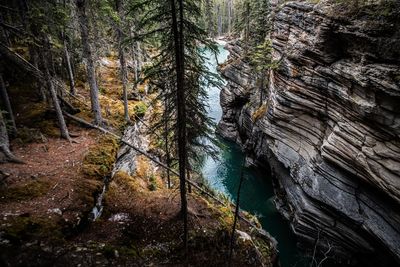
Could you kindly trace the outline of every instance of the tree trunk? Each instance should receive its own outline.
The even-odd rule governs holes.
[[[140,73],[142,68],[142,64],[143,58],[142,60],[143,54],[142,56],[141,46],[139,41],[137,41],[136,44],[136,60],[137,58],[136,64],[136,68],[139,75]]]
[[[14,134],[14,136],[17,132],[17,130],[14,116],[9,98],[3,77],[2,73],[0,73],[0,92],[3,104],[8,114],[9,119],[11,123],[12,134]]]
[[[123,45],[123,35],[122,31],[118,26],[117,30],[118,38],[118,48],[120,64],[120,72],[121,76],[123,93],[124,111],[124,117],[126,122],[130,121],[128,108],[128,104],[127,83],[127,73],[126,66],[125,53]],[[120,19],[121,22],[122,20],[122,5],[121,0],[116,0],[116,10],[119,15]]]
[[[228,35],[232,34],[231,33],[232,27],[232,0],[228,0],[228,4],[227,2],[228,6]]]
[[[187,173],[188,189],[188,193],[192,193],[192,188],[190,182],[190,178],[191,180],[190,175],[190,171],[191,171],[189,163],[187,165]]]
[[[31,58],[31,62],[33,66],[37,69],[39,69],[39,56],[37,50],[38,49],[33,46],[30,46],[29,49],[30,54]],[[45,82],[41,79],[39,79],[39,82],[35,82],[36,86],[39,91],[40,97],[41,98],[40,100],[44,102],[47,102],[47,97],[45,89],[44,90]]]
[[[240,177],[239,185],[237,193],[237,200],[235,209],[234,220],[232,228],[230,243],[228,263],[228,266],[232,266],[233,247],[234,245],[234,237],[236,228],[237,220],[239,216],[240,202],[241,189],[244,177],[244,164],[243,162],[242,167]]]
[[[217,5],[217,14],[218,26],[217,25],[218,32],[218,36],[219,38],[222,34],[222,23],[221,10],[220,5]]]
[[[4,43],[9,46],[10,46],[11,42],[10,41],[9,35],[7,30],[2,27],[1,30],[1,36],[2,36],[1,38]],[[4,21],[3,15],[4,14],[0,13],[0,23],[3,23]]]
[[[247,54],[249,46],[249,42],[250,24],[250,5],[247,1],[246,6],[246,20],[245,37],[245,54]]]
[[[23,163],[23,161],[14,156],[9,147],[9,139],[5,122],[1,110],[0,111],[0,153],[1,151],[4,155],[6,161],[18,163]]]
[[[263,103],[263,99],[264,95],[263,93],[264,89],[265,77],[264,75],[265,71],[262,71],[261,76],[260,92],[260,100],[259,107],[261,107]]]
[[[67,70],[70,87],[70,94],[74,96],[76,93],[75,87],[74,76],[72,69],[70,57],[67,45],[67,43],[64,36],[64,53],[66,64],[66,68]]]
[[[174,41],[176,73],[178,117],[177,116],[178,138],[178,148],[179,170],[181,205],[181,213],[183,217],[184,229],[183,237],[185,254],[187,260],[188,250],[188,214],[187,209],[186,186],[186,170],[187,152],[186,148],[187,144],[186,131],[186,109],[184,85],[184,58],[183,13],[183,0],[178,0],[179,8],[179,24],[178,26],[177,11],[175,4],[175,0],[171,0],[171,6],[172,24]]]
[[[207,29],[209,37],[214,37],[213,25],[212,6],[210,0],[206,0],[205,3],[205,9],[207,14]]]
[[[168,118],[167,110],[168,108],[168,102],[167,97],[164,101],[164,134],[165,144],[166,162],[166,166],[168,167],[166,170],[167,177],[168,189],[171,189],[170,172],[168,168],[170,168],[170,157],[169,146],[169,142],[168,137],[169,139],[168,133],[169,135]]]
[[[59,124],[61,137],[62,137],[70,141],[71,140],[68,131],[61,108],[54,85],[52,78],[49,71],[48,65],[47,58],[44,52],[45,51],[40,51],[40,54],[44,72],[45,78],[50,95],[54,106]]]
[[[132,60],[134,64],[134,68],[135,82],[136,84],[138,81],[138,76],[139,78],[138,71],[138,64],[137,59],[138,61],[137,43],[139,42],[133,42],[133,45],[132,43],[131,48]],[[132,24],[130,28],[130,37],[132,40],[135,36],[134,31],[135,33],[135,24]]]
[[[87,67],[87,73],[90,90],[91,101],[91,105],[94,118],[94,123],[97,125],[102,125],[103,121],[101,111],[98,94],[98,88],[96,79],[95,68],[89,41],[89,24],[88,19],[86,13],[86,9],[87,5],[86,0],[76,0],[76,4],[78,13],[81,35],[83,50],[83,55],[87,62],[86,69]]]

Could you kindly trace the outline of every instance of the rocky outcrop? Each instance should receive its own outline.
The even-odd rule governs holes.
[[[389,20],[382,15],[338,18],[334,8],[327,6],[324,0],[318,5],[303,1],[295,1],[281,5],[274,16],[271,36],[275,58],[280,61],[279,68],[266,74],[268,88],[263,94],[257,85],[257,77],[247,63],[243,61],[240,40],[228,46],[231,52],[229,63],[221,70],[229,83],[221,92],[221,103],[224,113],[218,130],[221,135],[242,144],[262,164],[268,164],[274,174],[278,208],[291,223],[292,229],[303,242],[312,246],[316,243],[321,252],[331,251],[331,255],[353,263],[360,262],[375,266],[392,266],[400,263],[400,33],[399,20]]]

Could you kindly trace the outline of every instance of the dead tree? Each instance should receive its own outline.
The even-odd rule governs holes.
[[[70,56],[67,44],[66,38],[64,35],[64,54],[66,66],[66,70],[67,70],[70,87],[70,93],[71,95],[75,95],[76,93],[75,85],[74,76],[72,69]]]
[[[40,53],[43,69],[44,74],[48,89],[54,106],[59,124],[61,137],[62,137],[70,141],[71,141],[62,111],[58,98],[54,84],[54,83],[50,74],[49,68],[49,64],[47,58],[47,54],[49,53],[45,53],[42,48],[41,52]],[[46,38],[42,39],[45,40]]]

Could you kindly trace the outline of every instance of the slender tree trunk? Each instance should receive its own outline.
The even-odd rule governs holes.
[[[168,102],[167,97],[164,101],[164,132],[165,144],[166,162],[166,166],[168,167],[166,170],[167,177],[168,189],[172,188],[171,187],[170,174],[169,167],[170,169],[170,161],[169,142],[169,138],[168,133],[169,135],[168,119],[168,115],[166,111],[167,111],[168,107]]]
[[[29,50],[31,57],[32,65],[37,69],[39,69],[39,55],[37,50],[38,49],[33,46],[31,46],[30,45]],[[39,82],[35,82],[37,87],[38,88],[41,99],[41,101],[46,102],[47,102],[47,97],[46,92],[44,88],[45,86],[45,82],[41,79],[40,78]]]
[[[183,0],[178,0],[179,8],[179,24],[178,26],[177,13],[177,9],[175,5],[175,0],[170,0],[171,4],[172,25],[173,31],[175,54],[176,75],[177,91],[177,97],[178,115],[177,119],[178,135],[178,147],[179,169],[181,203],[181,213],[183,217],[184,227],[183,239],[186,258],[187,260],[188,244],[188,218],[187,209],[186,186],[186,169],[187,153],[186,148],[187,144],[186,131],[186,110],[184,80],[184,67],[183,22]]]
[[[218,36],[219,38],[222,34],[222,22],[221,9],[219,3],[217,6],[217,19],[218,23],[217,26],[218,32]]]
[[[237,193],[237,200],[235,209],[234,220],[232,228],[230,243],[229,254],[229,262],[228,266],[232,266],[232,258],[233,254],[234,238],[235,232],[236,230],[237,220],[239,216],[239,211],[241,190],[244,177],[244,164],[243,162],[242,167],[240,177],[239,185]]]
[[[142,68],[143,56],[141,48],[141,45],[139,41],[137,41],[136,44],[136,53],[137,61],[136,63],[138,74],[140,74]]]
[[[86,65],[87,70],[88,80],[90,89],[91,103],[92,110],[94,118],[94,123],[97,125],[102,125],[103,121],[101,113],[101,109],[99,101],[98,92],[98,88],[96,79],[95,68],[89,41],[89,24],[86,12],[87,4],[86,0],[76,0],[77,9],[78,13],[81,35],[83,50],[83,54],[87,62],[87,67]]]
[[[127,73],[126,66],[125,53],[123,45],[123,34],[120,28],[117,28],[118,42],[118,50],[119,54],[120,66],[121,66],[120,71],[122,83],[123,92],[124,112],[124,117],[126,122],[130,121],[128,108],[128,104],[127,83]],[[119,15],[121,22],[122,20],[122,5],[121,0],[116,0],[116,10]]]
[[[263,71],[261,75],[261,79],[260,92],[260,100],[259,107],[261,107],[263,102],[263,96],[264,98],[263,93],[264,89],[265,77],[264,75],[265,71]]]
[[[9,36],[8,31],[2,27],[1,29],[1,33],[2,37],[1,38],[4,43],[8,46],[12,45],[11,44]],[[0,23],[4,22],[3,14],[1,12],[0,15]]]
[[[189,163],[187,165],[187,180],[189,181],[188,183],[188,187],[187,185],[188,189],[188,193],[192,193],[192,188],[190,182],[191,177],[190,179],[190,173],[191,169]]]
[[[66,65],[70,87],[70,93],[71,95],[75,95],[76,93],[75,87],[74,76],[72,69],[71,63],[70,56],[67,45],[67,42],[64,37],[64,53]]]
[[[136,84],[138,81],[139,76],[138,73],[138,61],[137,43],[139,42],[133,42],[133,45],[132,43],[131,48],[132,60],[134,64],[134,68],[135,82]],[[130,38],[134,38],[135,34],[134,35],[135,29],[135,25],[133,24],[130,28]]]
[[[232,0],[228,0],[228,27],[228,35],[231,35],[232,25]]]
[[[179,169],[182,183],[180,185],[181,195],[181,199],[185,201],[182,205],[183,216],[184,222],[184,238],[186,262],[188,259],[188,209],[187,205],[186,182],[185,172],[186,168],[186,162],[188,161],[187,148],[186,123],[186,109],[185,78],[185,65],[184,28],[184,9],[183,0],[179,0],[179,31],[178,29],[179,37],[179,48],[180,70],[177,74],[178,80],[181,81],[177,91],[178,95],[178,135],[179,139],[178,144],[179,148]]]
[[[28,4],[26,0],[18,0],[19,15],[20,15],[21,22],[25,30],[28,30],[28,21],[27,17],[28,9],[29,9]]]
[[[207,29],[209,37],[214,37],[213,25],[212,6],[210,0],[206,0],[205,3],[205,8],[207,15]]]
[[[44,52],[40,50],[40,54],[44,72],[45,79],[47,83],[48,89],[54,106],[59,124],[61,137],[62,137],[70,141],[71,139],[69,135],[68,131],[61,108],[54,85],[52,78],[49,71],[48,65],[47,58]]]
[[[9,119],[11,123],[12,134],[16,135],[17,131],[14,114],[13,113],[11,105],[7,91],[3,77],[2,73],[0,73],[0,92],[3,104],[8,114]]]
[[[245,54],[247,54],[249,45],[249,41],[250,25],[250,4],[248,1],[246,4],[246,20],[245,37]]]

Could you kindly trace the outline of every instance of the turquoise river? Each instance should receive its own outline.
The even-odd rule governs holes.
[[[263,170],[246,168],[244,171],[244,181],[242,186],[240,208],[258,217],[262,227],[274,237],[278,242],[278,246],[280,262],[282,267],[300,266],[304,266],[308,265],[298,251],[296,247],[296,241],[295,237],[291,232],[288,224],[275,208],[273,201],[274,194],[270,174]],[[244,154],[236,144],[222,140],[223,148],[220,149],[219,160],[215,161],[211,158],[206,158],[202,168],[203,175],[213,189],[224,194],[235,203],[238,188],[242,163],[244,158]],[[222,111],[220,104],[220,88],[212,87],[208,88],[208,114],[216,124],[221,119]],[[219,47],[220,54],[216,57],[209,52],[207,54],[208,59],[207,66],[210,71],[217,72],[217,66],[227,60],[229,53],[221,44]]]

